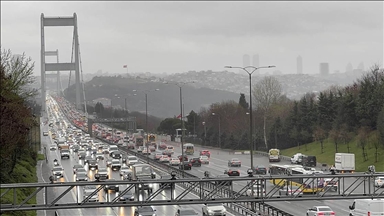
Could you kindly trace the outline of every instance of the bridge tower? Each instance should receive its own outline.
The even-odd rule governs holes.
[[[61,84],[60,71],[57,71],[57,74],[53,74],[51,75],[56,75],[57,79],[57,93],[60,97],[62,94],[62,88]],[[57,63],[59,63],[59,54],[58,50],[54,51],[45,51],[45,56],[56,56],[57,58]],[[50,75],[48,74],[47,74],[45,75]]]
[[[46,71],[57,71],[59,76],[60,71],[75,71],[75,77],[76,99],[76,108],[79,109],[81,108],[81,101],[80,70],[79,49],[79,45],[77,23],[77,16],[75,12],[72,17],[44,17],[43,12],[41,15],[41,84],[42,106],[42,112],[46,113]],[[45,56],[52,54],[50,51],[45,51],[45,36],[44,31],[45,27],[51,27],[54,26],[73,26],[74,28],[73,34],[74,46],[74,58],[73,62],[67,63],[46,63]]]

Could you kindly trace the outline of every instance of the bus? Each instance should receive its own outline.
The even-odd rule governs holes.
[[[324,183],[324,179],[320,178],[319,179],[311,178],[306,178],[306,176],[311,176],[315,171],[312,169],[306,169],[300,165],[284,165],[270,164],[269,168],[269,172],[271,176],[275,175],[282,176],[295,176],[298,178],[290,179],[288,182],[284,177],[281,179],[271,179],[270,182],[275,185],[281,186],[288,185],[296,186],[300,188],[304,194],[310,194],[317,193],[323,191]]]
[[[151,144],[151,142],[156,142],[156,136],[153,134],[149,134],[148,140]]]
[[[184,150],[185,154],[189,155],[193,155],[194,153],[194,145],[191,143],[187,143],[183,145]]]
[[[280,160],[280,150],[278,149],[270,149],[269,152],[269,162],[280,162],[281,158]]]

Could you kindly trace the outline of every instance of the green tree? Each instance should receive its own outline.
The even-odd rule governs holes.
[[[101,115],[104,111],[104,107],[102,103],[98,102],[97,102],[95,106],[95,112],[99,115]]]
[[[165,134],[174,135],[176,134],[176,129],[181,128],[180,126],[181,124],[179,119],[175,118],[167,118],[162,121],[157,129],[157,131]]]
[[[380,112],[378,116],[377,125],[378,125],[379,141],[382,145],[384,148],[384,105],[383,105]]]
[[[249,105],[246,100],[245,98],[245,94],[241,93],[240,92],[239,105],[245,109],[249,109]]]
[[[192,133],[191,134],[195,135],[196,131],[196,127],[199,122],[199,117],[192,109],[191,111],[187,116],[187,121],[185,126],[188,131]]]

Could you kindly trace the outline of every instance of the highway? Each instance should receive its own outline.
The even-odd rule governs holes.
[[[64,182],[76,181],[76,177],[73,173],[73,167],[76,163],[84,165],[84,160],[78,160],[77,154],[71,151],[70,159],[61,159],[60,157],[59,150],[49,150],[49,146],[54,143],[50,136],[42,136],[43,138],[44,147],[46,147],[48,163],[43,166],[43,177],[45,182],[49,182],[49,177],[51,174],[51,170],[53,166],[53,160],[58,158],[59,164],[65,169],[64,178],[55,179],[57,180],[55,181]],[[126,215],[134,215],[134,208],[130,207],[121,207],[117,208],[105,208],[83,209],[59,210],[60,215],[95,215],[117,215],[121,216]],[[58,203],[63,204],[71,202],[81,202],[83,199],[83,189],[81,188],[74,189],[58,201]],[[156,214],[160,216],[165,215],[174,215],[179,206],[175,205],[171,205],[167,206],[158,206],[154,207],[156,210]],[[100,202],[101,201],[113,200],[119,192],[115,192],[109,191],[107,194],[101,190],[98,194]],[[58,187],[48,192],[48,200],[58,197],[61,193],[65,191],[65,188]],[[122,179],[119,174],[119,171],[112,171],[109,167],[108,169],[110,178],[118,179]],[[161,193],[162,196],[157,196],[154,200],[160,199],[163,197],[171,197],[170,190],[166,190]],[[85,169],[87,170],[90,181],[94,180],[95,171],[87,169],[89,168],[85,164]],[[193,209],[201,215],[201,211],[202,205],[189,205],[188,207]],[[105,159],[99,162],[99,167],[107,167],[105,162],[109,156],[105,153]],[[184,190],[181,188],[176,186],[175,195],[177,196]],[[190,199],[197,198],[194,194],[190,193],[185,197]],[[49,131],[48,125],[42,126],[42,131]],[[128,185],[120,185],[120,191],[123,191]],[[44,215],[53,215],[54,211],[47,211]],[[158,185],[154,185],[154,190],[158,189]],[[148,194],[144,191],[144,199]],[[138,198],[142,201],[142,196]],[[233,214],[227,214],[231,216]]]
[[[185,171],[202,178],[204,171],[209,171],[213,176],[223,174],[224,170],[228,169],[227,164],[228,160],[235,157],[238,158],[242,161],[242,167],[239,169],[242,176],[247,175],[246,171],[250,168],[250,155],[234,155],[222,150],[211,149],[211,159],[209,165],[202,165],[202,167],[193,167],[191,171]],[[349,211],[348,207],[354,200],[330,200],[328,201],[291,201],[271,202],[267,203],[294,215],[304,215],[307,209],[313,206],[320,205],[326,205],[331,207],[335,211],[336,215],[348,215]],[[98,215],[102,214],[119,215],[123,215],[119,212],[124,212],[124,215],[131,215],[126,212],[133,212],[133,209],[129,208],[110,209],[102,208],[96,210],[92,209],[92,211],[97,211]],[[158,215],[174,215],[174,213],[177,209],[177,206],[167,206],[165,207],[155,207]],[[71,159],[63,161],[63,165],[66,171],[66,176],[71,176],[73,182],[72,166],[77,162],[75,157],[71,157]],[[254,165],[263,165],[267,167],[269,166],[268,158],[260,155],[254,155]],[[180,143],[172,142],[167,142],[167,144],[175,146],[175,156],[180,155],[181,151]],[[190,206],[198,212],[201,212],[201,205],[197,205],[195,206]],[[234,190],[238,191],[244,186],[234,184]],[[112,176],[116,179],[120,178],[118,172],[113,172]],[[64,198],[74,200],[76,197],[74,190],[72,197],[69,196]],[[198,156],[198,152],[203,148],[195,147],[195,156]],[[346,187],[353,183],[353,179],[345,182]],[[358,192],[363,192],[363,184],[355,191]],[[100,201],[105,199],[105,194],[99,194]],[[57,157],[57,152],[51,152],[51,157]],[[114,193],[110,193],[108,197],[112,199],[115,195]],[[268,188],[272,188],[271,184],[267,183],[267,194],[268,192]],[[181,188],[177,188],[175,192],[180,194]],[[73,213],[74,210],[68,210],[68,215]],[[285,161],[282,161],[278,164],[289,164]],[[90,214],[89,210],[81,210],[86,211],[86,215]],[[90,171],[90,176],[93,176],[93,171]],[[163,196],[169,196],[166,191]]]

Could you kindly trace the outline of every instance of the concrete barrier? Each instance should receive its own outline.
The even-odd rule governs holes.
[[[244,156],[245,155],[249,155],[250,153],[250,151],[243,151]]]
[[[244,153],[240,151],[237,151],[232,154],[239,155],[243,154]]]

